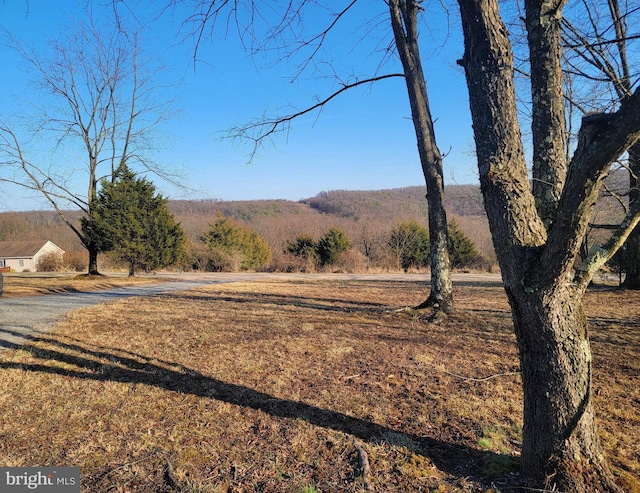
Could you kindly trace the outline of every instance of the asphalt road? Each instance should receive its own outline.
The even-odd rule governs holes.
[[[58,319],[69,311],[133,296],[152,296],[156,294],[186,290],[214,284],[277,279],[290,280],[305,280],[309,279],[326,280],[383,280],[400,282],[405,281],[421,281],[428,282],[428,276],[408,274],[277,274],[255,273],[217,273],[176,275],[177,274],[159,274],[158,277],[166,277],[168,281],[154,284],[115,288],[95,292],[52,294],[12,298],[0,297],[0,349],[16,347],[30,338],[51,330]],[[492,275],[461,274],[453,276],[454,282],[500,282],[500,276]]]

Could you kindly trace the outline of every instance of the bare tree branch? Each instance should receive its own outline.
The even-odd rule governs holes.
[[[341,88],[318,102],[302,110],[280,117],[268,118],[262,119],[246,125],[232,128],[229,132],[228,138],[235,139],[243,139],[253,142],[253,148],[250,154],[250,161],[254,158],[264,141],[269,138],[274,134],[288,130],[289,125],[292,121],[310,113],[321,109],[332,100],[341,94],[349,90],[365,84],[369,84],[391,78],[404,77],[404,73],[394,73],[363,79],[350,83],[343,83]]]
[[[587,285],[591,282],[595,273],[606,264],[627,240],[633,231],[640,222],[640,212],[633,214],[627,214],[624,220],[618,225],[608,241],[601,246],[595,246],[591,248],[588,255],[581,263],[576,270],[576,276],[575,281],[585,289]]]

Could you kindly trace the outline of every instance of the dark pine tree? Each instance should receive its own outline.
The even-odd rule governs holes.
[[[345,233],[341,230],[337,228],[331,228],[323,237],[319,239],[316,245],[316,251],[318,259],[321,265],[328,265],[333,264],[337,261],[339,254],[347,250],[351,247],[351,243]]]
[[[464,234],[455,220],[451,220],[448,226],[448,249],[452,268],[469,264],[472,260],[478,256],[478,253],[473,242]]]
[[[429,230],[413,220],[401,222],[392,232],[389,238],[388,244],[398,261],[399,265],[405,272],[412,268],[421,268],[430,266],[430,241]]]
[[[174,218],[167,205],[167,200],[157,193],[154,184],[147,179],[138,177],[125,165],[121,165],[114,175],[113,181],[103,180],[90,215],[82,220],[82,231],[97,244],[102,252],[109,252],[116,258],[129,264],[129,275],[134,277],[136,270],[150,271],[176,263],[183,252],[185,240],[184,232]]]

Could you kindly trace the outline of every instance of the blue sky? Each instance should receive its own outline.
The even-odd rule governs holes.
[[[278,199],[299,200],[325,190],[346,189],[357,190],[390,188],[425,184],[419,162],[404,80],[398,77],[345,93],[326,106],[320,114],[308,115],[294,122],[287,136],[276,137],[248,164],[249,143],[220,140],[227,129],[286,107],[302,108],[317,97],[322,98],[337,87],[328,80],[303,77],[293,84],[287,79],[294,67],[284,64],[268,66],[264,60],[253,61],[232,33],[225,37],[221,32],[202,41],[195,70],[192,62],[193,48],[189,41],[181,43],[180,22],[187,10],[178,10],[171,15],[166,14],[148,26],[143,40],[150,55],[158,58],[166,68],[162,73],[167,83],[180,82],[175,88],[176,108],[181,110],[180,118],[163,123],[157,130],[162,151],[154,158],[169,168],[182,170],[184,183],[193,190],[187,194],[155,179],[159,191],[170,198],[209,198],[225,200]],[[425,34],[421,47],[439,147],[445,155],[445,182],[450,183],[477,183],[467,94],[463,73],[455,63],[464,49],[456,30],[456,18],[435,10],[429,13],[431,28],[422,27]],[[334,38],[330,38],[326,53],[345,74],[371,75],[380,57],[381,40],[391,40],[387,21],[373,28],[363,20],[373,12],[385,12],[382,0],[361,0],[359,6]],[[7,0],[0,3],[0,25],[30,46],[40,47],[47,37],[56,36],[69,11],[76,11],[85,1]],[[4,45],[0,47],[0,63],[3,68],[0,95],[0,116],[5,120],[17,114],[32,94],[14,53]],[[42,199],[27,195],[23,190],[0,185],[0,211],[48,208]],[[162,2],[150,8],[150,1],[136,3],[129,3],[140,17],[149,16]],[[382,72],[400,72],[399,62],[393,60]],[[103,2],[93,1],[94,9],[99,13]],[[365,39],[352,49],[353,40]],[[108,8],[100,15],[109,15]]]

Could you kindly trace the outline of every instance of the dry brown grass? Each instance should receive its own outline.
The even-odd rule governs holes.
[[[147,298],[133,298],[74,312],[52,332],[19,349],[0,353],[0,462],[4,465],[80,465],[84,492],[190,491],[195,492],[356,492],[365,489],[356,451],[360,445],[369,457],[371,489],[381,492],[503,491],[515,482],[521,429],[521,400],[517,358],[505,296],[498,285],[457,285],[457,313],[433,323],[402,307],[414,304],[425,294],[426,286],[413,282],[273,282],[229,284]],[[602,290],[590,292],[586,300],[592,317],[596,391],[605,447],[620,481],[632,492],[640,477],[640,460],[637,445],[640,441],[640,293]]]
[[[115,277],[107,275],[94,276],[56,273],[49,274],[43,273],[29,274],[3,274],[3,297],[19,297],[55,293],[80,292],[93,291],[122,286],[129,286],[139,284],[148,284],[168,280],[150,277]]]

